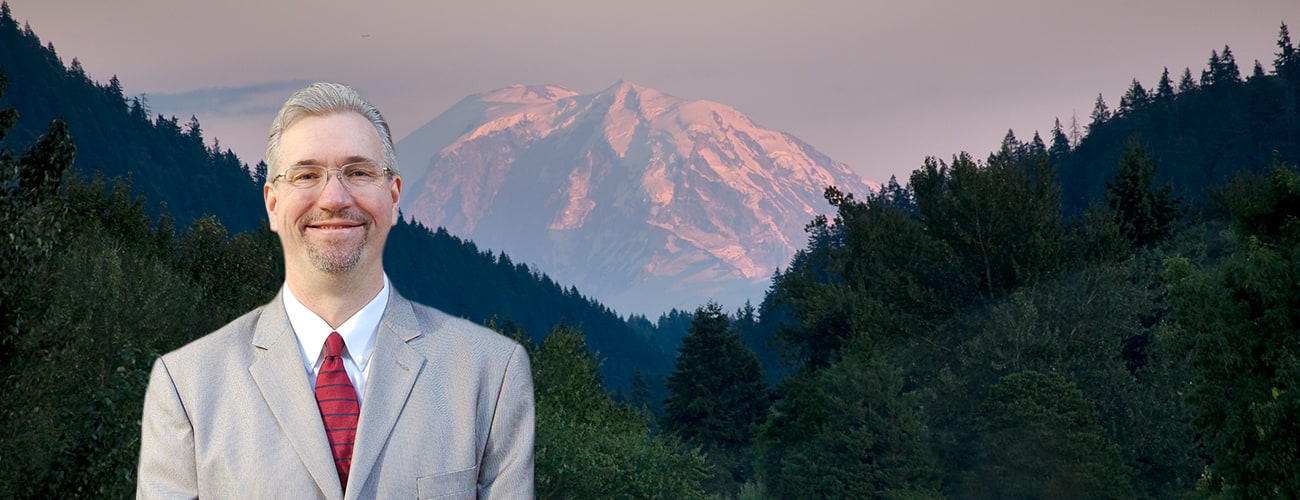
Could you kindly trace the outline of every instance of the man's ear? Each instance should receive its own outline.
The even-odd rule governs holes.
[[[273,232],[278,232],[278,218],[275,211],[278,209],[278,199],[276,191],[271,184],[265,184],[263,188],[263,193],[264,201],[270,228]]]
[[[392,225],[395,226],[400,216],[400,195],[402,184],[402,179],[400,175],[395,175],[391,188],[392,203],[393,201],[392,212]]]

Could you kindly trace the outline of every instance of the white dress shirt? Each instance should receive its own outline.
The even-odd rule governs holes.
[[[291,326],[296,335],[311,387],[315,387],[317,373],[325,358],[325,341],[331,332],[337,331],[344,340],[345,348],[342,354],[342,360],[350,380],[355,388],[359,404],[363,399],[363,393],[376,333],[388,301],[390,290],[389,280],[385,274],[383,288],[373,299],[336,329],[330,327],[328,323],[301,303],[292,293],[287,284],[283,288],[284,305]]]

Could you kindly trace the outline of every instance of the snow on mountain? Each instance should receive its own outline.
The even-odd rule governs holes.
[[[817,214],[832,211],[821,195],[828,184],[859,194],[876,187],[791,135],[762,128],[734,108],[710,101],[688,101],[622,80],[603,91],[584,95],[556,86],[512,86],[466,98],[397,144],[405,190],[401,205],[406,215],[431,227],[442,226],[450,232],[534,266],[561,283],[569,283],[622,313],[643,313],[653,318],[670,308],[691,309],[711,299],[733,308],[747,300],[760,301],[775,268],[784,267],[807,239],[802,228]]]

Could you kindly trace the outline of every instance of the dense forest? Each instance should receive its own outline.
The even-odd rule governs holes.
[[[775,275],[762,303],[729,313],[714,304],[625,321],[598,303],[500,254],[485,253],[444,231],[403,223],[392,233],[386,259],[395,285],[412,298],[490,325],[530,346],[537,392],[537,493],[544,498],[1283,498],[1300,496],[1300,358],[1300,138],[1294,129],[1300,118],[1300,55],[1282,24],[1276,59],[1243,77],[1229,47],[1215,50],[1197,79],[1189,68],[1176,83],[1166,69],[1149,93],[1136,79],[1113,113],[1100,95],[1087,129],[1021,142],[1012,131],[990,157],[927,158],[904,185],[894,180],[878,193],[825,192],[837,212],[810,221],[808,246]],[[90,79],[75,61],[67,66],[0,3],[0,304],[0,375],[7,405],[0,410],[0,452],[11,459],[0,475],[0,497],[132,495],[142,394],[153,359],[267,300],[282,281],[279,241],[261,225],[255,183],[235,156],[204,143],[197,118],[181,128],[174,118],[148,118],[147,105]],[[662,354],[676,348],[676,365]]]
[[[740,314],[729,328],[708,319],[718,311],[701,308],[680,350],[660,426],[703,450],[714,468],[703,485],[716,494],[749,498],[1290,498],[1300,495],[1300,397],[1294,391],[1300,377],[1300,210],[1299,137],[1300,56],[1283,23],[1270,70],[1259,64],[1243,79],[1229,47],[1213,51],[1198,80],[1188,68],[1175,87],[1165,70],[1151,93],[1135,79],[1114,113],[1099,95],[1091,123],[1072,140],[1058,123],[1045,142],[1038,133],[1025,143],[1009,131],[999,150],[982,161],[962,152],[947,160],[927,158],[904,185],[892,180],[878,193],[825,192],[838,213],[811,221],[808,246],[775,278],[755,323]],[[767,339],[787,376],[766,389],[753,366],[771,366],[734,345]],[[744,401],[767,402],[766,411],[752,410]]]

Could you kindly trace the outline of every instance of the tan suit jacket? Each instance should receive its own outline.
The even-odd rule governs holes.
[[[154,365],[144,403],[137,497],[143,498],[312,498],[335,499],[384,498],[532,498],[533,490],[534,397],[528,356],[519,344],[480,326],[406,300],[393,291],[378,330],[360,413],[347,492],[342,492],[319,412],[281,296],[222,328],[158,359]]]

